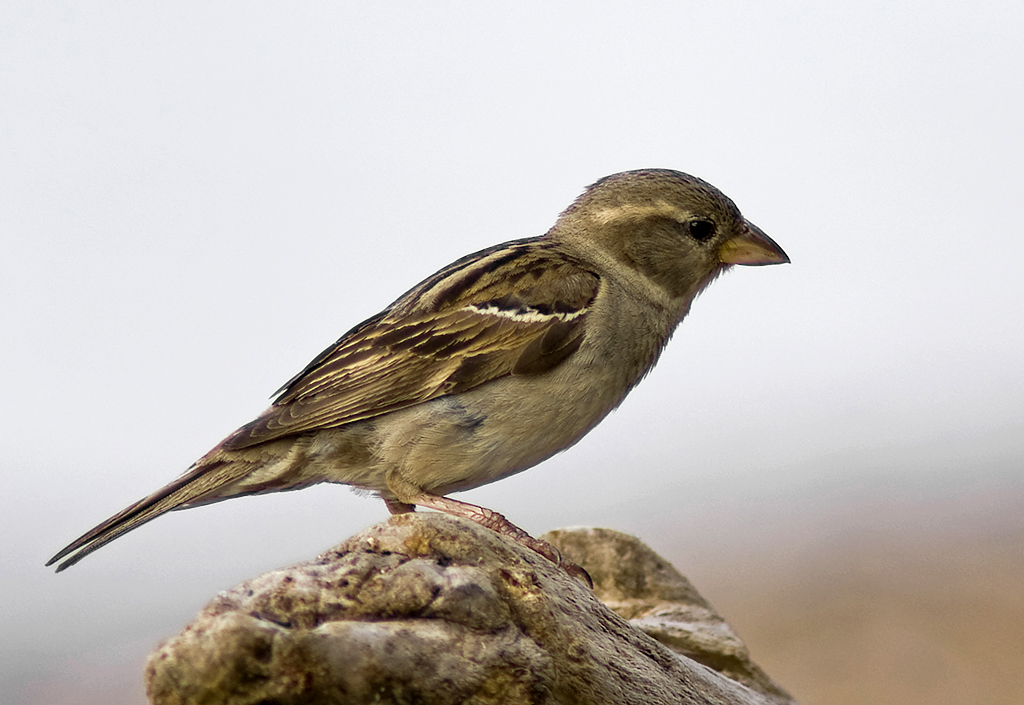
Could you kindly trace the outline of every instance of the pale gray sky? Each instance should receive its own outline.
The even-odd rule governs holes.
[[[172,479],[229,432],[264,408],[271,393],[338,336],[441,266],[471,251],[505,240],[540,234],[586,185],[609,172],[665,166],[696,174],[719,186],[793,257],[791,266],[737,270],[716,282],[696,304],[655,371],[608,421],[572,450],[525,474],[461,496],[496,508],[534,533],[569,524],[608,525],[638,534],[657,547],[688,538],[663,532],[743,489],[785,512],[792,494],[879,477],[927,484],[954,469],[999,468],[1018,483],[1024,434],[1024,250],[1019,209],[1024,186],[1024,9],[1019,2],[800,3],[754,2],[516,3],[513,8],[473,3],[40,3],[9,0],[0,7],[0,325],[3,331],[3,533],[0,590],[16,599],[3,618],[1,690],[22,702],[139,701],[142,657],[160,637],[174,632],[217,591],[264,570],[309,557],[387,515],[382,505],[335,487],[230,502],[160,518],[56,577],[41,565],[56,550],[101,520]]]

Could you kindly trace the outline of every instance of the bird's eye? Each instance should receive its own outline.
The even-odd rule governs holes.
[[[696,240],[700,242],[705,242],[709,240],[714,236],[716,228],[713,222],[706,220],[697,219],[688,221],[684,226],[687,233]]]

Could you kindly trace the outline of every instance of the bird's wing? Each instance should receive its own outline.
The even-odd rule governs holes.
[[[504,244],[462,259],[415,287],[382,313],[358,326],[321,354],[283,388],[271,408],[227,439],[222,447],[239,449],[283,436],[346,424],[418,404],[444,395],[460,393],[504,376],[540,374],[557,366],[576,351],[582,341],[587,311],[599,288],[599,276],[578,261],[539,239]]]

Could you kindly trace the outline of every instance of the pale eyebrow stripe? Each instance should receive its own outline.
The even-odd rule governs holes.
[[[594,215],[599,222],[605,224],[626,218],[644,218],[652,216],[660,216],[680,220],[686,214],[673,204],[663,200],[647,204],[630,204],[613,206],[595,210]]]

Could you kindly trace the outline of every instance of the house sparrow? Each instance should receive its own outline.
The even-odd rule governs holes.
[[[340,483],[377,493],[393,514],[421,506],[469,518],[520,541],[585,580],[585,572],[495,512],[445,496],[518,473],[573,445],[616,407],[650,369],[698,294],[731,264],[762,265],[790,262],[780,247],[742,216],[731,200],[707,182],[674,170],[648,169],[615,174],[597,181],[569,206],[545,235],[496,245],[460,259],[420,283],[379,314],[350,330],[280,389],[272,405],[256,419],[235,431],[173,482],[108,519],[67,546],[47,563],[63,570],[110,541],[164,513],[249,494],[296,489],[322,482]]]

